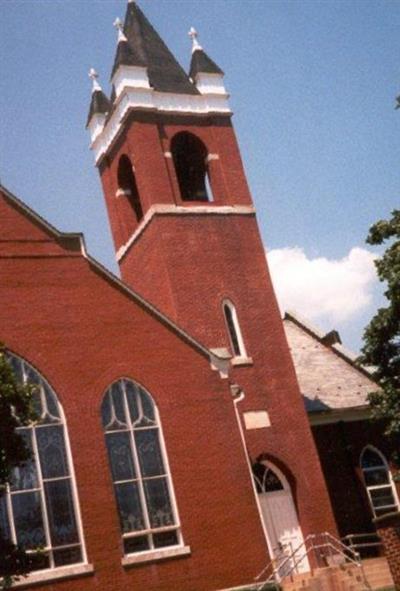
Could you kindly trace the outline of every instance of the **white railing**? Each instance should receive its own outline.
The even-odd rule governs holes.
[[[369,590],[369,585],[366,579],[359,553],[328,532],[317,534],[311,534],[307,536],[303,542],[288,555],[276,557],[270,561],[267,565],[255,578],[257,591],[263,591],[272,583],[280,583],[289,576],[299,572],[299,566],[306,557],[310,557],[317,568],[349,563],[361,569],[362,574],[365,586]]]

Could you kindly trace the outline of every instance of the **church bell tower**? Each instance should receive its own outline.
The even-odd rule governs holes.
[[[265,254],[233,126],[223,72],[201,47],[195,30],[191,28],[192,54],[189,74],[184,71],[136,3],[129,1],[124,23],[117,19],[117,49],[111,77],[112,90],[110,98],[102,91],[92,71],[93,91],[88,120],[94,156],[101,178],[122,280],[210,349],[228,350],[231,357],[231,380],[246,394],[241,403],[240,419],[250,460],[255,465],[276,466],[289,484],[302,534],[336,530],[327,491],[294,370],[266,262]]]

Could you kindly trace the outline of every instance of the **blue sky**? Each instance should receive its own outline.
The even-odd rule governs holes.
[[[193,24],[199,31],[201,44],[226,73],[226,85],[230,93],[234,120],[265,246],[273,252],[272,269],[283,306],[296,309],[324,328],[339,327],[346,345],[356,350],[360,346],[361,332],[380,300],[364,241],[370,225],[399,205],[400,171],[400,111],[394,111],[394,97],[400,93],[400,3],[392,0],[331,1],[205,0],[141,0],[140,5],[184,67],[190,61],[190,41],[186,33]],[[0,174],[1,182],[62,231],[84,231],[90,253],[113,270],[117,271],[100,185],[89,147],[89,136],[84,127],[90,98],[89,67],[96,67],[105,91],[110,87],[108,81],[116,45],[116,35],[112,25],[116,16],[125,16],[125,0],[29,0],[1,0],[0,5]]]

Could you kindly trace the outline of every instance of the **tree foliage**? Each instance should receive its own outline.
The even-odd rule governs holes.
[[[4,347],[0,344],[0,501],[5,492],[7,482],[11,480],[13,469],[24,464],[30,458],[30,453],[16,428],[30,424],[36,417],[33,404],[34,385],[21,384],[16,377],[7,359]],[[36,560],[35,556],[28,554],[20,547],[14,545],[8,538],[7,532],[0,529],[0,579],[0,588],[4,589],[11,586],[13,578],[25,574],[31,570]]]
[[[361,361],[362,363],[373,367],[375,377],[381,389],[370,394],[369,398],[374,417],[385,420],[386,426],[386,434],[400,442],[400,210],[394,210],[390,219],[378,221],[370,229],[366,242],[372,245],[387,245],[385,252],[375,263],[380,281],[385,282],[388,287],[384,293],[389,305],[379,309],[365,330]],[[394,459],[399,462],[400,456]]]

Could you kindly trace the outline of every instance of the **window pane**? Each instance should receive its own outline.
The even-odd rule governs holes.
[[[141,530],[145,528],[145,525],[140,500],[137,484],[135,483],[115,484],[115,491],[118,507],[122,532],[125,533]]]
[[[395,506],[390,506],[392,507],[381,508],[377,509],[379,508],[374,509],[375,514],[377,517],[389,513],[393,512],[397,510],[397,507]]]
[[[174,522],[166,478],[159,478],[161,479],[149,480],[144,482],[145,493],[146,497],[147,505],[151,526],[155,528],[165,526],[174,525]]]
[[[79,546],[75,547],[56,550],[53,553],[54,558],[55,566],[60,566],[78,563],[82,561],[82,555],[81,550]]]
[[[36,554],[30,554],[31,558],[30,569],[32,571],[43,570],[51,567],[50,566],[50,565],[48,553],[44,552],[39,552]]]
[[[6,499],[4,494],[0,496],[0,539],[2,538],[6,541],[10,541],[10,533],[8,517],[7,512]]]
[[[391,487],[392,486],[387,486],[389,487],[384,487],[379,489],[371,490],[370,491],[372,502],[374,507],[380,507],[390,505],[396,505],[395,501]]]
[[[138,552],[145,551],[149,549],[149,541],[147,536],[141,536],[137,537],[129,538],[124,539],[124,553],[126,554]]]
[[[106,435],[106,441],[113,478],[114,481],[125,480],[136,478],[133,462],[130,439],[130,433],[126,432],[120,432],[118,433],[111,433]]]
[[[46,503],[49,522],[51,541],[54,546],[74,543],[79,541],[73,502],[70,479],[53,481],[45,483]]]
[[[63,426],[50,426],[48,427],[36,428],[36,435],[41,467],[43,478],[54,478],[68,475],[68,466],[65,448]]]
[[[165,474],[165,469],[164,469],[159,441],[158,429],[154,429],[135,431],[135,439],[140,465],[142,475],[145,477],[160,475]]]
[[[384,466],[384,463],[381,457],[378,453],[371,449],[366,449],[362,455],[361,462],[361,467],[364,468],[368,468],[380,466]]]
[[[33,456],[28,460],[22,466],[14,468],[11,478],[11,490],[24,490],[36,488],[38,487],[38,480],[35,460],[34,460]],[[32,454],[32,429],[19,429],[18,433],[24,440],[26,446],[30,452]]]
[[[224,307],[225,316],[229,331],[232,345],[235,356],[240,356],[240,349],[236,329],[234,324],[232,312],[231,308],[227,304]]]
[[[155,548],[159,548],[169,546],[178,545],[178,537],[176,531],[172,531],[170,532],[166,532],[155,534],[153,536],[153,541]]]
[[[374,486],[378,485],[389,484],[389,476],[386,468],[377,468],[373,470],[364,471],[364,476],[365,482],[367,486]]]
[[[32,492],[28,493],[21,493],[12,495],[12,501],[14,520],[18,543],[28,549],[32,549],[46,545],[42,516],[42,512],[40,502],[40,496],[39,492]]]

